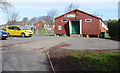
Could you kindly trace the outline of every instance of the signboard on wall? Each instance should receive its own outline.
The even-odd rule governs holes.
[[[76,15],[74,14],[68,14],[63,17],[76,17]]]
[[[58,30],[62,30],[62,27],[60,26],[58,26]]]

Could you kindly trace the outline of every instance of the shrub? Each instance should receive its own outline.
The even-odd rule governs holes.
[[[31,27],[31,30],[35,29],[33,28],[35,27]]]
[[[6,31],[5,28],[0,29]]]
[[[120,32],[120,28],[118,28],[120,25],[120,18],[119,21],[115,20],[109,21],[108,23],[108,27],[109,31],[108,31],[110,36],[112,37],[110,38],[119,38],[120,36],[119,32],[120,34],[119,30]]]
[[[38,31],[47,31],[47,29],[38,29]]]

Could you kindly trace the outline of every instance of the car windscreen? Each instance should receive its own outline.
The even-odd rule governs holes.
[[[28,30],[28,29],[22,26],[19,26],[20,28],[24,30]]]

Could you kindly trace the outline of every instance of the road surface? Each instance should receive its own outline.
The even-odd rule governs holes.
[[[63,47],[63,48],[70,49],[78,50],[91,49],[114,49],[118,48],[118,42],[116,41],[104,39],[98,38],[87,38],[73,37],[67,38],[69,37],[63,37],[47,36],[35,36],[26,38],[16,37],[10,37],[6,39],[8,40],[0,40],[0,55],[1,53],[0,60],[0,69],[3,71],[51,71],[50,67],[46,54],[42,52],[54,46],[61,44],[62,43],[69,44],[71,45],[67,47]]]
[[[53,46],[55,46],[63,42],[68,40],[67,38],[57,37],[33,37],[25,38],[15,37],[11,37],[6,40],[3,40],[2,43],[2,70],[5,71],[50,71],[50,65],[49,65],[47,57],[45,53],[42,53],[43,51],[48,49]]]

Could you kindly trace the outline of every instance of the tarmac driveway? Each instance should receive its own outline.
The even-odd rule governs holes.
[[[46,55],[42,53],[42,55],[40,52],[36,52],[24,51],[18,50],[20,51],[16,50],[18,51],[14,50],[16,51],[11,50],[13,51],[8,50],[10,51],[4,51],[3,54],[2,64],[3,63],[2,67],[3,65],[2,70],[5,71],[50,71],[50,67],[48,62],[47,59]]]
[[[2,70],[5,71],[51,71],[50,68],[50,66],[48,62],[46,54],[42,52],[54,46],[61,44],[62,43],[69,44],[71,45],[67,47],[63,47],[63,48],[70,49],[78,50],[91,49],[118,49],[118,44],[119,42],[111,40],[109,40],[98,38],[87,38],[73,37],[67,38],[69,37],[59,37],[47,36],[49,37],[43,36],[39,37],[38,35],[38,37],[24,38],[14,37],[16,38],[12,37],[8,38],[8,39],[1,42],[0,40],[0,43],[2,43],[2,46],[0,48],[3,49],[2,52],[2,67],[3,65]],[[1,58],[0,60],[1,62]]]
[[[72,37],[71,40],[65,42],[66,44],[70,44],[70,46],[66,47],[63,48],[70,49],[79,50],[92,49],[120,49],[120,45],[119,47],[120,42],[108,39],[94,38],[83,38],[75,37],[77,38]]]
[[[48,61],[47,57],[45,53],[43,53],[43,51],[49,49],[51,47],[55,46],[68,40],[67,38],[60,37],[56,38],[58,37],[43,37],[45,36],[41,37],[37,38],[39,37],[34,38],[36,37],[27,38],[11,37],[6,40],[3,40],[2,43],[2,71],[44,71],[46,72],[51,71],[51,68]],[[12,42],[13,41],[15,42]]]

